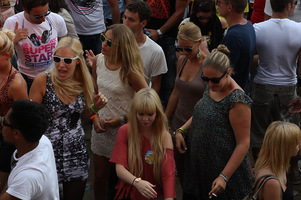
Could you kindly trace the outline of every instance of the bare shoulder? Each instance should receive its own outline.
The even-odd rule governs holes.
[[[19,99],[28,99],[27,86],[27,85],[24,79],[20,73],[16,73],[14,79],[12,81],[8,90],[8,96],[9,98],[14,100]]]
[[[169,132],[167,130],[166,133],[164,135],[164,148],[173,149],[173,145],[172,138]]]
[[[281,188],[280,184],[278,180],[272,178],[272,179],[267,180],[265,184],[263,186],[261,191],[260,192],[260,196],[264,198],[261,199],[271,199],[275,200],[277,199],[281,199]]]
[[[42,83],[42,82],[46,83],[47,78],[46,80],[46,73],[42,72],[43,73],[39,73],[35,78],[34,81],[37,82]]]

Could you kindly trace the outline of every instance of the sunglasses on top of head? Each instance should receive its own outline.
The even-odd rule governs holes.
[[[218,84],[223,77],[224,77],[228,70],[226,70],[221,77],[217,78],[209,78],[205,76],[204,77],[202,73],[201,77],[204,82],[209,82],[210,81],[215,84]]]
[[[53,61],[56,63],[60,63],[61,61],[62,60],[63,60],[65,64],[70,64],[74,61],[73,60],[80,58],[77,56],[73,58],[62,58],[58,56],[53,56]]]
[[[107,42],[107,45],[110,47],[112,47],[113,42],[112,41],[112,40],[107,38],[104,33],[101,33],[100,38],[101,42]]]

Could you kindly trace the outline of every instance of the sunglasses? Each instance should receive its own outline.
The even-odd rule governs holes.
[[[209,78],[205,76],[204,77],[202,73],[201,77],[204,82],[209,82],[210,81],[215,84],[218,84],[223,77],[224,77],[228,70],[226,70],[220,78]]]
[[[191,47],[182,47],[178,45],[174,48],[176,48],[176,52],[177,51],[181,54],[183,54],[184,49],[187,53],[191,53],[192,51],[192,50],[196,44],[196,43]]]
[[[209,16],[210,17],[199,16],[200,17],[196,17],[200,20],[209,20],[213,17]]]
[[[291,4],[297,5],[298,1],[296,0],[296,1]]]
[[[74,61],[73,60],[80,58],[77,56],[73,58],[62,58],[58,56],[53,56],[53,61],[56,63],[60,63],[61,61],[62,60],[63,60],[65,64],[70,64]]]
[[[47,11],[47,13],[43,15],[39,15],[33,18],[36,20],[39,20],[44,17],[48,16],[51,12],[52,11]]]
[[[5,120],[5,116],[3,116],[2,119],[2,124],[3,128],[5,126],[12,128],[14,127],[12,125],[7,123]]]
[[[111,41],[113,40],[111,40],[106,37],[104,33],[101,33],[100,38],[101,42],[107,42],[107,45],[110,47],[112,47],[113,42]]]

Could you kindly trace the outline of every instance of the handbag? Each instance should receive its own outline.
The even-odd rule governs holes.
[[[258,200],[259,193],[266,181],[268,181],[270,179],[276,179],[279,183],[280,184],[279,178],[274,175],[270,174],[265,174],[267,175],[260,176],[255,182],[252,187],[252,189],[250,193],[241,200]],[[255,191],[256,187],[258,183],[262,178],[264,178],[263,180],[260,184],[256,192]]]

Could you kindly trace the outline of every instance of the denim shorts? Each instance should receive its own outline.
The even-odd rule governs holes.
[[[253,102],[251,112],[252,110],[251,133],[251,147],[256,148],[261,148],[265,132],[270,123],[274,121],[284,121],[293,123],[299,126],[300,120],[299,114],[292,114],[288,112],[288,104],[297,97],[296,86],[288,86],[270,85],[266,85],[258,84],[254,83],[252,97]]]

